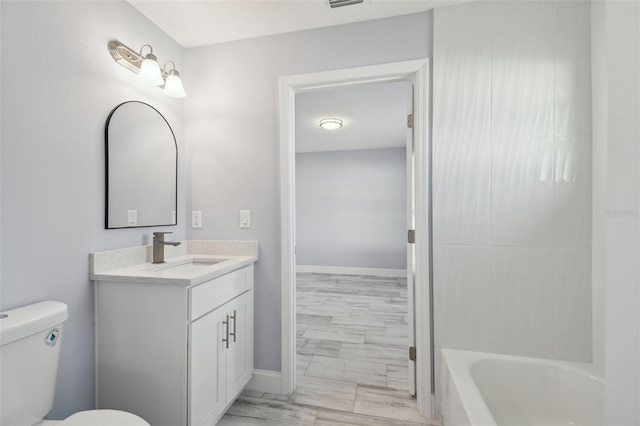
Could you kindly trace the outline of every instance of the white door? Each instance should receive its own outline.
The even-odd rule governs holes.
[[[209,425],[222,414],[226,406],[225,385],[224,375],[226,350],[225,345],[222,341],[226,334],[226,324],[222,324],[226,319],[226,307],[222,306],[199,319],[189,325],[190,334],[189,339],[189,426]]]
[[[253,319],[252,315],[253,309],[253,291],[249,291],[234,299],[227,304],[227,312],[229,319],[229,347],[226,353],[226,382],[227,404],[231,403],[242,390],[251,377],[253,368]]]
[[[415,362],[410,355],[411,348],[415,348],[415,270],[415,244],[411,241],[411,235],[415,229],[415,163],[414,148],[413,125],[413,84],[408,85],[407,126],[407,147],[406,151],[407,157],[406,161],[407,167],[406,189],[407,193],[407,206],[406,210],[407,220],[407,279],[408,323],[408,346],[407,350],[408,366],[408,390],[412,395],[416,395],[416,373]]]

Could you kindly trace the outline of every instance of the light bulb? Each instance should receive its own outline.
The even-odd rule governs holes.
[[[163,92],[165,95],[176,98],[185,98],[187,95],[184,89],[182,81],[177,71],[171,70],[166,78],[165,85]]]
[[[161,86],[164,82],[159,65],[156,61],[156,57],[152,54],[148,54],[145,58],[141,64],[139,73],[138,78],[145,83],[157,86]]]

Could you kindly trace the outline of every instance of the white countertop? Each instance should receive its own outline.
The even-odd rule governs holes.
[[[227,274],[233,271],[252,264],[257,260],[255,256],[231,256],[209,255],[189,255],[170,258],[163,264],[146,263],[94,274],[94,281],[112,281],[151,284],[163,284],[187,286],[197,285]],[[224,260],[219,263],[209,265],[190,271],[179,271],[172,268],[195,260]]]
[[[194,286],[227,274],[233,271],[250,265],[258,260],[258,244],[254,241],[184,241],[182,250],[166,253],[173,256],[165,258],[165,263],[159,264],[150,263],[148,246],[142,246],[92,253],[90,255],[90,279],[98,282],[111,281],[147,284],[157,284],[187,286]],[[190,262],[198,266],[194,268],[189,268]]]

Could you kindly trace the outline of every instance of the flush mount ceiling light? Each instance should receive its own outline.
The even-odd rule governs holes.
[[[332,130],[337,129],[342,127],[343,123],[344,122],[340,119],[336,118],[324,118],[326,119],[321,119],[319,122],[320,127],[324,129]]]
[[[172,60],[166,62],[163,70],[161,70],[156,57],[153,53],[153,48],[149,45],[143,45],[138,53],[120,42],[116,40],[111,40],[108,45],[109,52],[116,62],[133,72],[137,74],[139,79],[144,82],[153,85],[163,87],[163,93],[168,96],[178,98],[182,98],[187,97],[181,80],[179,74],[175,68],[175,64]],[[143,51],[145,47],[149,47],[149,53],[143,56]],[[168,71],[165,69],[170,62],[173,67]]]

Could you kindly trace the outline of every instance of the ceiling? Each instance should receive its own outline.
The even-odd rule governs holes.
[[[185,48],[189,48],[315,28],[325,27],[421,12],[437,7],[469,0],[365,0],[360,4],[331,9],[325,0],[127,0],[139,11]],[[296,152],[315,152],[404,147],[406,143],[407,90],[404,82],[347,86],[296,95]],[[327,117],[336,117],[344,120],[344,127],[333,132],[319,128],[319,119]]]
[[[400,82],[364,84],[324,89],[319,91],[297,94],[295,98],[295,139],[296,153],[392,148],[406,146],[407,129],[406,125],[410,84],[404,80]],[[343,120],[343,127],[335,130],[327,130],[320,127],[318,122],[323,118],[338,118]]]
[[[439,6],[460,2],[460,0],[365,0],[360,4],[331,9],[324,0],[160,0],[128,0],[132,5],[185,48],[201,46],[296,31],[377,19],[426,11]]]

